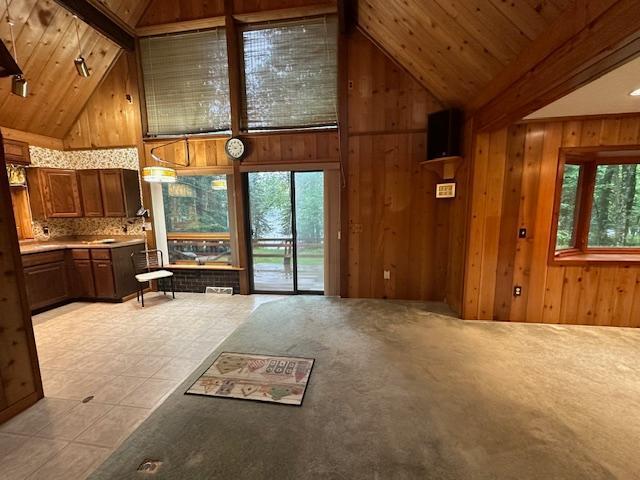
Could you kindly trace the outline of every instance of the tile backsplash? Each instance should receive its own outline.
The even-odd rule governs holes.
[[[139,169],[137,148],[131,148],[72,151],[63,151],[31,146],[30,151],[32,166],[39,167],[76,169],[119,168],[135,170]],[[59,218],[61,219],[33,220],[33,231],[35,240],[46,240],[61,237],[80,235],[143,235],[142,225],[144,220],[137,218]],[[44,233],[45,226],[50,230],[48,235]]]

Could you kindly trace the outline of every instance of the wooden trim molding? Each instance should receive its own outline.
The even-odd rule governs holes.
[[[311,5],[279,9],[237,14],[233,14],[233,18],[238,22],[243,23],[255,23],[284,20],[308,17],[335,14],[339,13],[338,12],[336,3],[327,3],[325,4]]]
[[[63,150],[64,148],[63,140],[47,136],[4,127],[0,127],[3,138],[10,140],[21,141],[33,146],[57,150]]]
[[[225,25],[225,16],[217,16],[219,17],[214,17],[199,19],[162,24],[138,27],[136,29],[136,36],[141,37],[160,35],[175,33],[224,27]]]

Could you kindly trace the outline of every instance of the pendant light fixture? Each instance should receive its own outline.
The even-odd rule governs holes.
[[[74,15],[75,22],[76,34],[78,46],[79,55],[74,61],[75,66],[79,76],[86,78],[90,76],[90,71],[88,66],[82,54],[79,32],[78,17]]]
[[[155,162],[171,165],[186,167],[190,167],[190,152],[189,150],[188,137],[155,147],[150,150],[150,155]],[[154,166],[143,167],[142,174],[143,180],[149,183],[175,183],[177,180],[177,172],[174,168],[154,165]],[[185,142],[186,152],[186,158],[185,163],[178,163],[165,160],[156,154],[156,150],[183,141]]]
[[[12,75],[12,94],[25,98],[28,96],[28,83],[21,72]],[[13,29],[14,23],[10,15],[8,0],[5,0],[7,18],[7,22],[9,25],[11,40],[13,48],[13,58],[17,66],[17,52]]]

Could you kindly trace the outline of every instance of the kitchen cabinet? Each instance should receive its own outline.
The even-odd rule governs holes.
[[[33,310],[60,303],[70,298],[69,285],[67,278],[67,269],[65,259],[64,250],[27,255],[23,257],[24,274],[27,294],[32,311]]]
[[[134,170],[118,169],[101,169],[73,170],[37,168],[29,170],[28,178],[30,193],[37,199],[32,201],[34,208],[34,216],[38,218],[77,217],[134,217],[141,206],[139,181],[138,172]]]
[[[25,165],[31,165],[29,146],[27,143],[14,140],[4,139],[3,142],[4,148],[5,162],[7,163]]]
[[[27,253],[22,255],[29,302],[32,310],[43,309],[72,299],[118,301],[136,292],[138,286],[131,261],[131,254],[144,249],[144,243],[110,248],[64,248],[54,251],[38,253]]]
[[[139,209],[141,204],[140,199],[140,190],[138,172],[133,170],[119,169],[99,169],[101,192],[105,217],[134,217]]]
[[[100,181],[100,175],[98,170],[77,170],[77,176],[80,192],[83,216],[88,217],[103,217],[104,213],[103,202]]]
[[[26,170],[29,189],[33,218],[70,218],[83,216],[76,171],[67,169],[37,168],[31,168]]]
[[[93,260],[92,263],[93,274],[95,285],[95,296],[98,298],[111,298],[115,297],[115,287],[114,274],[112,264],[110,261],[100,260]]]

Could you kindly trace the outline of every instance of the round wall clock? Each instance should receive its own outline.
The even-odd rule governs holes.
[[[227,140],[225,144],[225,151],[229,157],[235,160],[240,160],[244,155],[246,151],[245,143],[238,137],[232,137]]]

